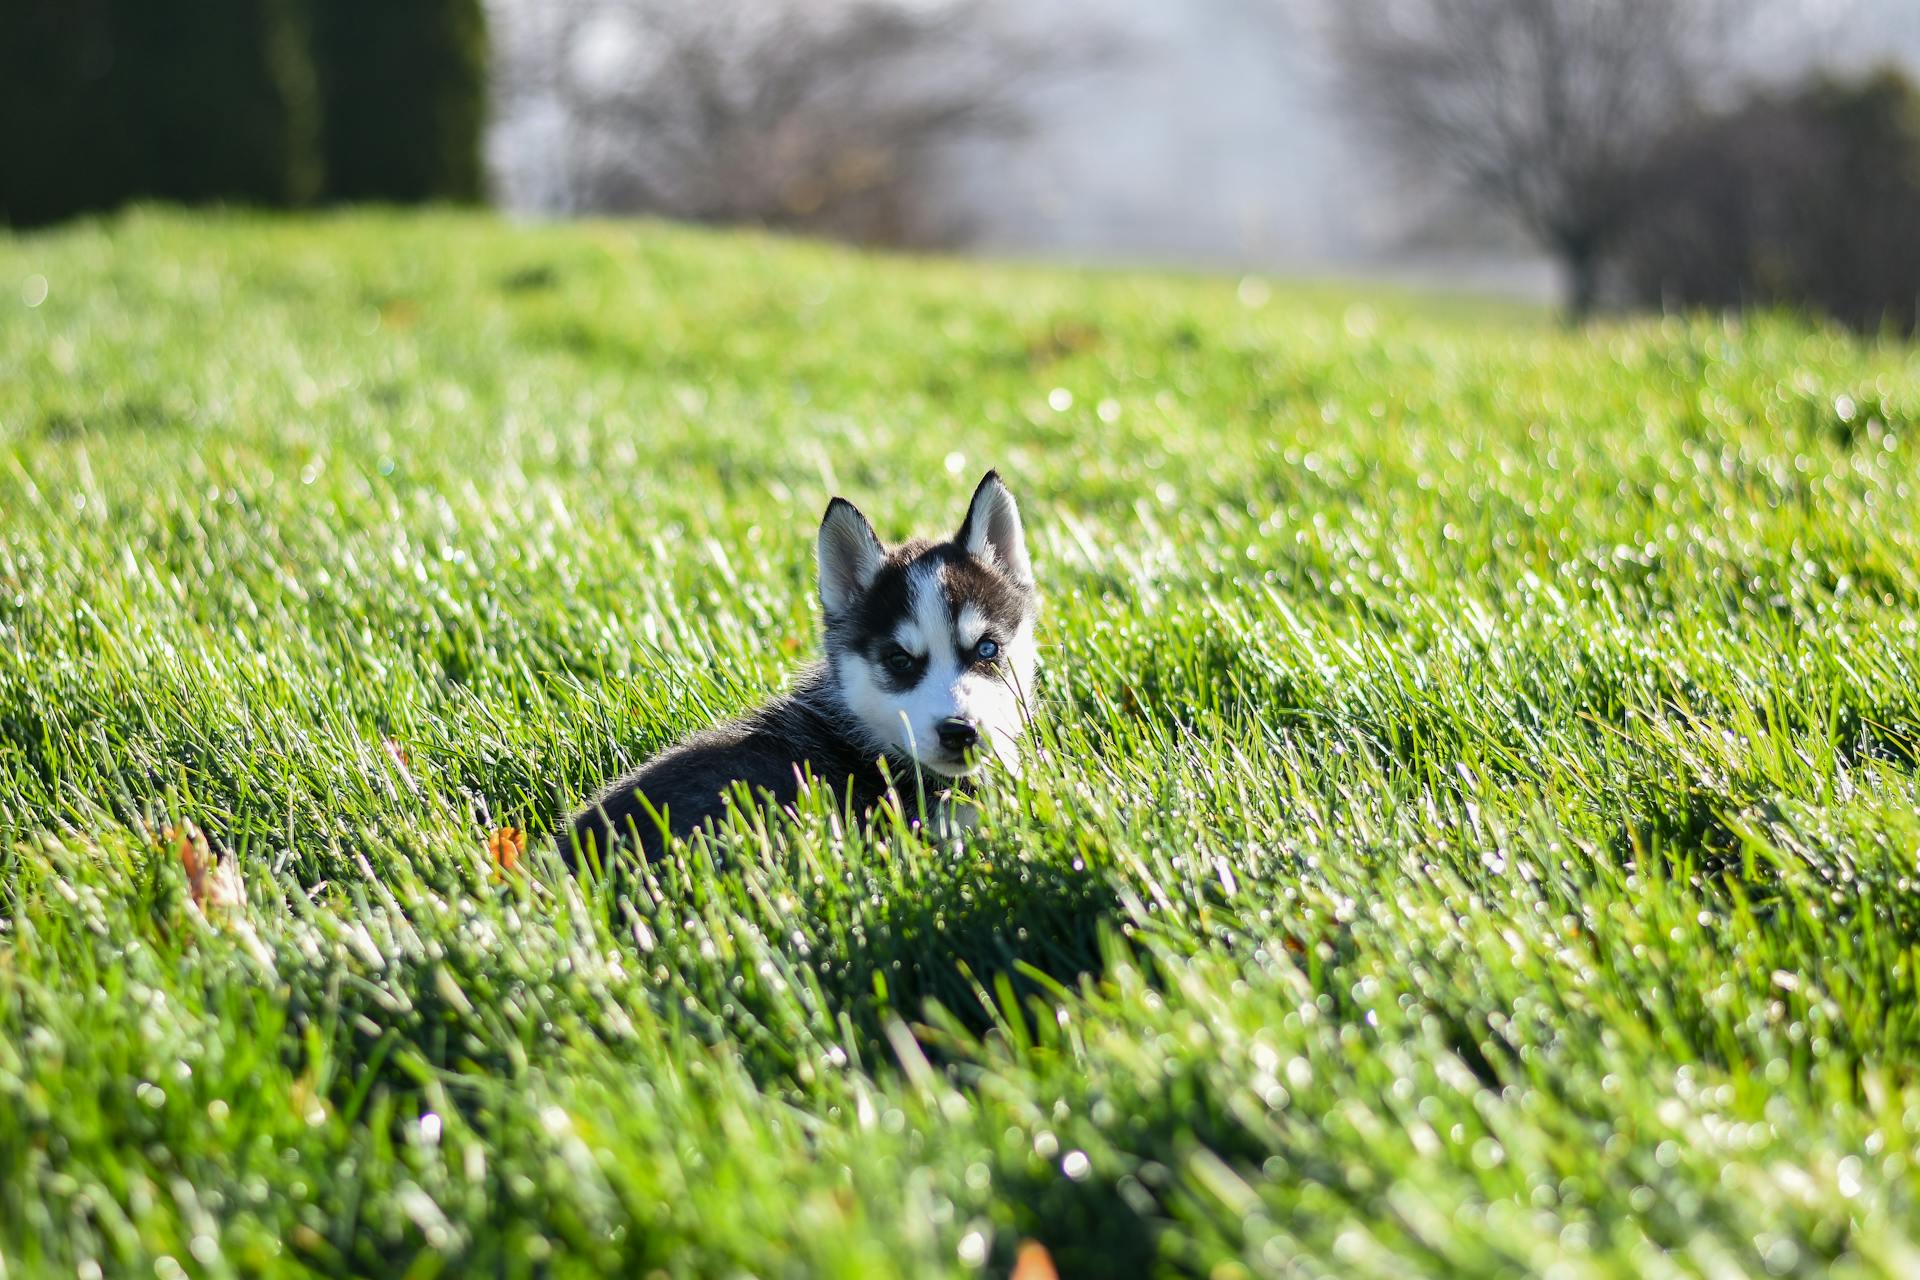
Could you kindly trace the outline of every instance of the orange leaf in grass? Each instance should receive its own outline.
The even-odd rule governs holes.
[[[422,793],[411,771],[410,764],[410,754],[404,745],[394,738],[387,738],[382,740],[382,747],[408,791],[417,797]]]
[[[183,821],[168,830],[167,839],[174,847],[187,877],[191,900],[204,911],[239,906],[244,900],[244,891],[236,865],[230,858],[223,862],[213,852],[203,832],[192,821]]]
[[[1019,1247],[1010,1280],[1060,1280],[1048,1249],[1036,1240],[1026,1240]]]
[[[511,874],[518,870],[526,851],[526,833],[518,827],[508,826],[494,831],[487,838],[487,851],[497,875]]]

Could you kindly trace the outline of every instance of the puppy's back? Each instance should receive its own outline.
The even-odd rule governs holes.
[[[616,849],[627,848],[650,860],[659,857],[666,844],[656,812],[666,821],[666,836],[683,839],[724,818],[728,795],[742,783],[757,799],[780,807],[794,803],[806,774],[846,799],[850,786],[856,803],[869,806],[885,791],[885,783],[871,758],[835,732],[817,710],[793,698],[781,698],[746,717],[691,736],[612,782],[571,818],[560,837],[562,857],[572,866],[589,851],[604,864]]]

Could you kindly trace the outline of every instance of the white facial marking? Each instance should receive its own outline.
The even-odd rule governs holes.
[[[959,609],[955,627],[959,649],[962,653],[972,651],[987,630],[987,619],[977,607],[970,603],[965,603]]]
[[[951,630],[944,591],[937,567],[923,566],[913,570],[909,580],[910,620],[908,624],[916,629],[923,639],[923,647],[917,652],[926,653],[936,665],[943,658],[951,662],[953,658]]]
[[[957,760],[951,769],[943,768],[946,754],[940,745],[939,728],[942,721],[962,714],[954,696],[954,684],[959,672],[942,584],[936,566],[922,566],[911,572],[908,583],[909,619],[902,628],[916,631],[923,643],[916,652],[927,660],[916,685],[892,697],[889,739],[932,771],[944,773],[959,769]]]
[[[863,655],[843,652],[835,659],[835,671],[847,707],[877,740],[892,749],[902,746],[895,731],[895,718],[892,713],[892,697],[880,683],[879,669]]]
[[[995,756],[1016,773],[1019,767],[1019,741],[1025,725],[1032,713],[1033,680],[1038,658],[1031,621],[1023,621],[1013,635],[1002,641],[1000,662],[987,673],[977,673],[970,678],[975,682],[970,692],[970,707],[986,741],[991,742]]]

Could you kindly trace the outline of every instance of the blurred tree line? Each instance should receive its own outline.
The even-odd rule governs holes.
[[[1759,91],[1728,109],[1690,119],[1664,136],[1647,160],[1643,180],[1647,199],[1624,240],[1618,266],[1624,299],[1637,304],[1687,307],[1802,306],[1864,331],[1920,332],[1920,85],[1891,68],[1853,77],[1818,76],[1795,89]]]
[[[470,201],[482,196],[481,138],[486,112],[487,40],[482,0],[0,0],[0,221],[30,226],[143,198],[288,206],[325,200]]]
[[[1339,85],[1355,119],[1417,176],[1440,180],[1511,219],[1564,270],[1568,316],[1579,321],[1603,305],[1684,307],[1801,306],[1862,330],[1920,331],[1920,88],[1897,69],[1847,77],[1821,75],[1794,89],[1741,87],[1732,80],[1734,35],[1767,0],[1326,0]]]
[[[944,193],[954,151],[972,142],[1015,138],[1031,128],[1037,90],[1083,75],[1119,56],[1119,42],[1103,22],[1049,0],[515,0],[496,5],[496,99],[503,124],[503,150],[533,160],[503,167],[539,174],[537,204],[570,212],[639,213],[698,222],[758,225],[870,244],[953,247],[966,243],[971,228]]]

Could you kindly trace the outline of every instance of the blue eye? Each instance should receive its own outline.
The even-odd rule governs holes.
[[[975,653],[977,658],[982,661],[993,661],[999,656],[1000,650],[998,643],[990,639],[982,639],[976,646]]]

